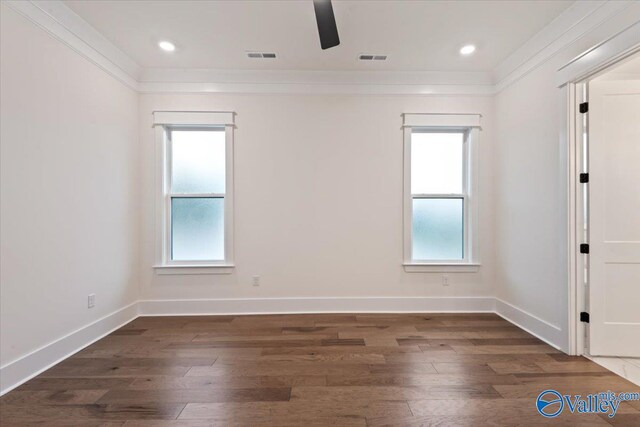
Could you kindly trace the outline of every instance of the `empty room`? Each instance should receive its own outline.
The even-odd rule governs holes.
[[[415,0],[184,0],[0,0],[0,423],[3,427],[44,426],[327,426],[640,425],[640,1],[594,0],[419,1]]]

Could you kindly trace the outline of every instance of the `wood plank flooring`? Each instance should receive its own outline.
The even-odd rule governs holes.
[[[0,398],[0,424],[4,426],[210,426],[214,425],[335,426],[435,425],[454,426],[507,425],[640,425],[640,404],[623,404],[614,419],[596,415],[563,414],[554,420],[541,417],[535,409],[535,399],[542,390],[553,388],[563,393],[584,394],[606,391],[639,391],[639,387],[581,357],[568,357],[494,314],[329,314],[325,315],[300,315],[143,317],[137,319]]]

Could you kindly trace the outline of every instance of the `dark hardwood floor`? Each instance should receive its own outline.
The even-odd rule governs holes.
[[[141,317],[0,398],[0,424],[4,426],[199,426],[224,425],[327,426],[439,425],[450,426],[511,425],[640,425],[640,402],[623,403],[613,420],[603,415],[564,413],[556,419],[545,419],[535,410],[535,399],[542,390],[555,389],[562,393],[586,394],[604,391],[636,391],[640,388],[582,357],[568,357],[494,314],[337,314],[329,315],[210,316],[194,317]]]

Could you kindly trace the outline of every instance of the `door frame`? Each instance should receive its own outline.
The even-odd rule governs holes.
[[[567,222],[566,247],[568,303],[568,350],[570,355],[578,355],[589,354],[586,348],[588,328],[579,319],[580,311],[587,311],[588,305],[588,255],[579,254],[579,244],[587,243],[588,231],[584,229],[585,217],[582,207],[585,202],[584,184],[579,183],[579,175],[583,170],[582,158],[585,154],[582,145],[582,138],[584,130],[583,116],[578,109],[580,103],[584,101],[587,94],[587,83],[592,79],[604,73],[611,67],[640,52],[640,21],[611,38],[590,48],[561,67],[556,73],[557,85],[560,89],[562,99],[566,107],[563,119],[560,141],[564,150],[567,186],[566,191]]]

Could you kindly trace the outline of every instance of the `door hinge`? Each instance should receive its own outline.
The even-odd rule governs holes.
[[[580,322],[589,323],[590,323],[590,317],[588,312],[580,312]]]
[[[589,173],[580,173],[579,178],[579,182],[582,183],[588,183],[589,181]]]
[[[583,114],[588,112],[588,102],[584,102],[579,104],[579,112]]]
[[[589,254],[589,250],[590,250],[589,244],[580,244],[580,253],[583,254]]]

